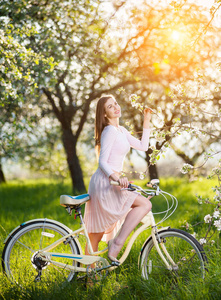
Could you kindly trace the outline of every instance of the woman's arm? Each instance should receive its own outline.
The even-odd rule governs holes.
[[[107,126],[109,127],[105,127],[104,131],[102,132],[101,141],[101,146],[99,160],[99,166],[102,170],[107,176],[111,180],[118,181],[120,185],[120,187],[124,188],[128,187],[129,183],[127,177],[124,177],[120,178],[118,173],[114,173],[112,169],[108,163],[108,159],[113,145],[116,139],[117,135],[117,130],[112,126]]]
[[[104,128],[104,129],[101,136],[101,144],[99,160],[99,166],[104,173],[109,177],[110,175],[114,173],[111,167],[109,166],[108,161],[112,147],[115,141],[117,136],[117,132],[115,128],[112,126],[108,126]]]
[[[150,129],[144,128],[143,129],[142,137],[141,140],[138,139],[131,135],[126,129],[122,127],[127,137],[128,141],[129,142],[131,147],[137,150],[143,151],[147,151],[149,146],[149,143]]]
[[[145,108],[144,111],[144,117],[143,128],[147,129],[151,128],[150,127],[151,114],[152,110],[148,108]]]
[[[144,114],[143,131],[141,140],[138,139],[133,136],[123,127],[122,128],[124,131],[126,135],[131,147],[141,151],[147,151],[149,146],[150,127],[151,111],[150,109],[146,109],[144,110]]]

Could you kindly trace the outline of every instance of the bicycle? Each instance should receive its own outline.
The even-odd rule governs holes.
[[[87,193],[79,196],[60,195],[60,204],[65,207],[69,214],[74,210],[80,219],[80,228],[73,231],[62,223],[48,219],[35,219],[23,223],[12,231],[4,241],[5,245],[2,256],[2,263],[5,274],[13,281],[22,286],[31,284],[33,282],[55,280],[59,282],[61,280],[70,281],[80,274],[80,277],[87,276],[98,279],[105,277],[107,273],[119,267],[109,262],[106,258],[102,256],[108,249],[107,247],[97,252],[93,251],[83,219],[81,211],[82,205],[91,199]],[[162,212],[158,212],[164,214],[163,218],[156,224],[152,210],[141,220],[140,225],[134,232],[130,238],[125,250],[119,260],[121,266],[128,256],[133,244],[139,235],[147,229],[151,228],[151,233],[142,246],[138,260],[139,267],[143,278],[148,279],[169,272],[174,275],[184,279],[205,277],[207,258],[203,248],[193,236],[186,232],[179,229],[173,229],[169,227],[158,228],[158,225],[170,217],[177,208],[178,202],[174,196],[164,191],[159,188],[159,180],[155,179],[148,184],[149,189],[145,190],[138,186],[133,184],[128,185],[127,191],[137,191],[146,197],[150,196],[152,197],[161,195],[167,204],[167,209]],[[84,236],[88,245],[90,255],[84,255],[79,240],[80,233]],[[169,202],[167,197],[171,197]]]

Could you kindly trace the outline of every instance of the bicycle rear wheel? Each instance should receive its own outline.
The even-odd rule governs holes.
[[[172,274],[179,277],[181,279],[187,280],[191,280],[195,278],[204,278],[206,268],[207,258],[202,246],[200,245],[198,241],[189,234],[181,230],[175,229],[167,229],[169,230],[162,231],[158,233],[161,240],[166,249],[170,256],[176,264],[173,269],[172,272],[167,269],[163,261],[159,255],[154,245],[152,237],[147,240],[141,252],[140,261],[140,267],[142,272],[142,276],[146,279],[162,276]],[[170,261],[167,259],[168,263]]]
[[[35,281],[38,271],[36,264],[42,268],[42,275],[40,279],[42,283],[67,281],[71,281],[75,275],[75,271],[71,271],[64,268],[57,267],[51,263],[43,261],[38,261],[36,258],[36,253],[69,233],[65,228],[48,220],[46,221],[40,221],[38,220],[24,225],[14,232],[7,242],[3,250],[2,261],[3,269],[9,278],[13,281],[22,286],[30,286]],[[51,251],[59,253],[79,254],[80,252],[78,246],[72,237],[67,240],[56,247]],[[53,260],[66,264],[77,265],[77,263],[64,257],[54,258],[53,256]]]

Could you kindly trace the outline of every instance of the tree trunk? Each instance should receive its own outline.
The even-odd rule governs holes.
[[[76,192],[85,192],[86,190],[84,183],[82,170],[81,168],[76,149],[77,141],[71,129],[63,129],[62,139],[66,154],[67,158],[67,161],[72,181],[73,190],[74,194]]]
[[[3,171],[1,161],[0,163],[0,184],[7,182],[6,181]]]
[[[147,152],[146,150],[146,159],[148,167],[150,180],[154,179],[158,179],[158,173],[156,163],[155,165],[151,165],[150,162],[150,158],[149,154],[150,155],[152,150],[149,148]]]
[[[154,179],[158,179],[158,173],[156,164],[154,165],[149,165],[148,170],[149,168],[149,172],[150,180]]]

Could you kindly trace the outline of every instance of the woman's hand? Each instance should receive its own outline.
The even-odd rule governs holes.
[[[144,111],[144,118],[143,127],[147,129],[151,128],[150,127],[151,114],[153,111],[149,108],[145,108]]]
[[[144,120],[149,121],[150,123],[151,117],[152,112],[153,114],[153,110],[149,108],[145,108],[144,111]]]
[[[126,177],[121,177],[123,178],[119,178],[118,181],[120,185],[120,187],[125,188],[127,188],[129,184],[128,178]]]
[[[110,175],[109,179],[114,181],[119,182],[119,186],[123,188],[127,188],[129,184],[128,178],[126,177],[119,177],[119,174],[116,174],[114,173]]]

